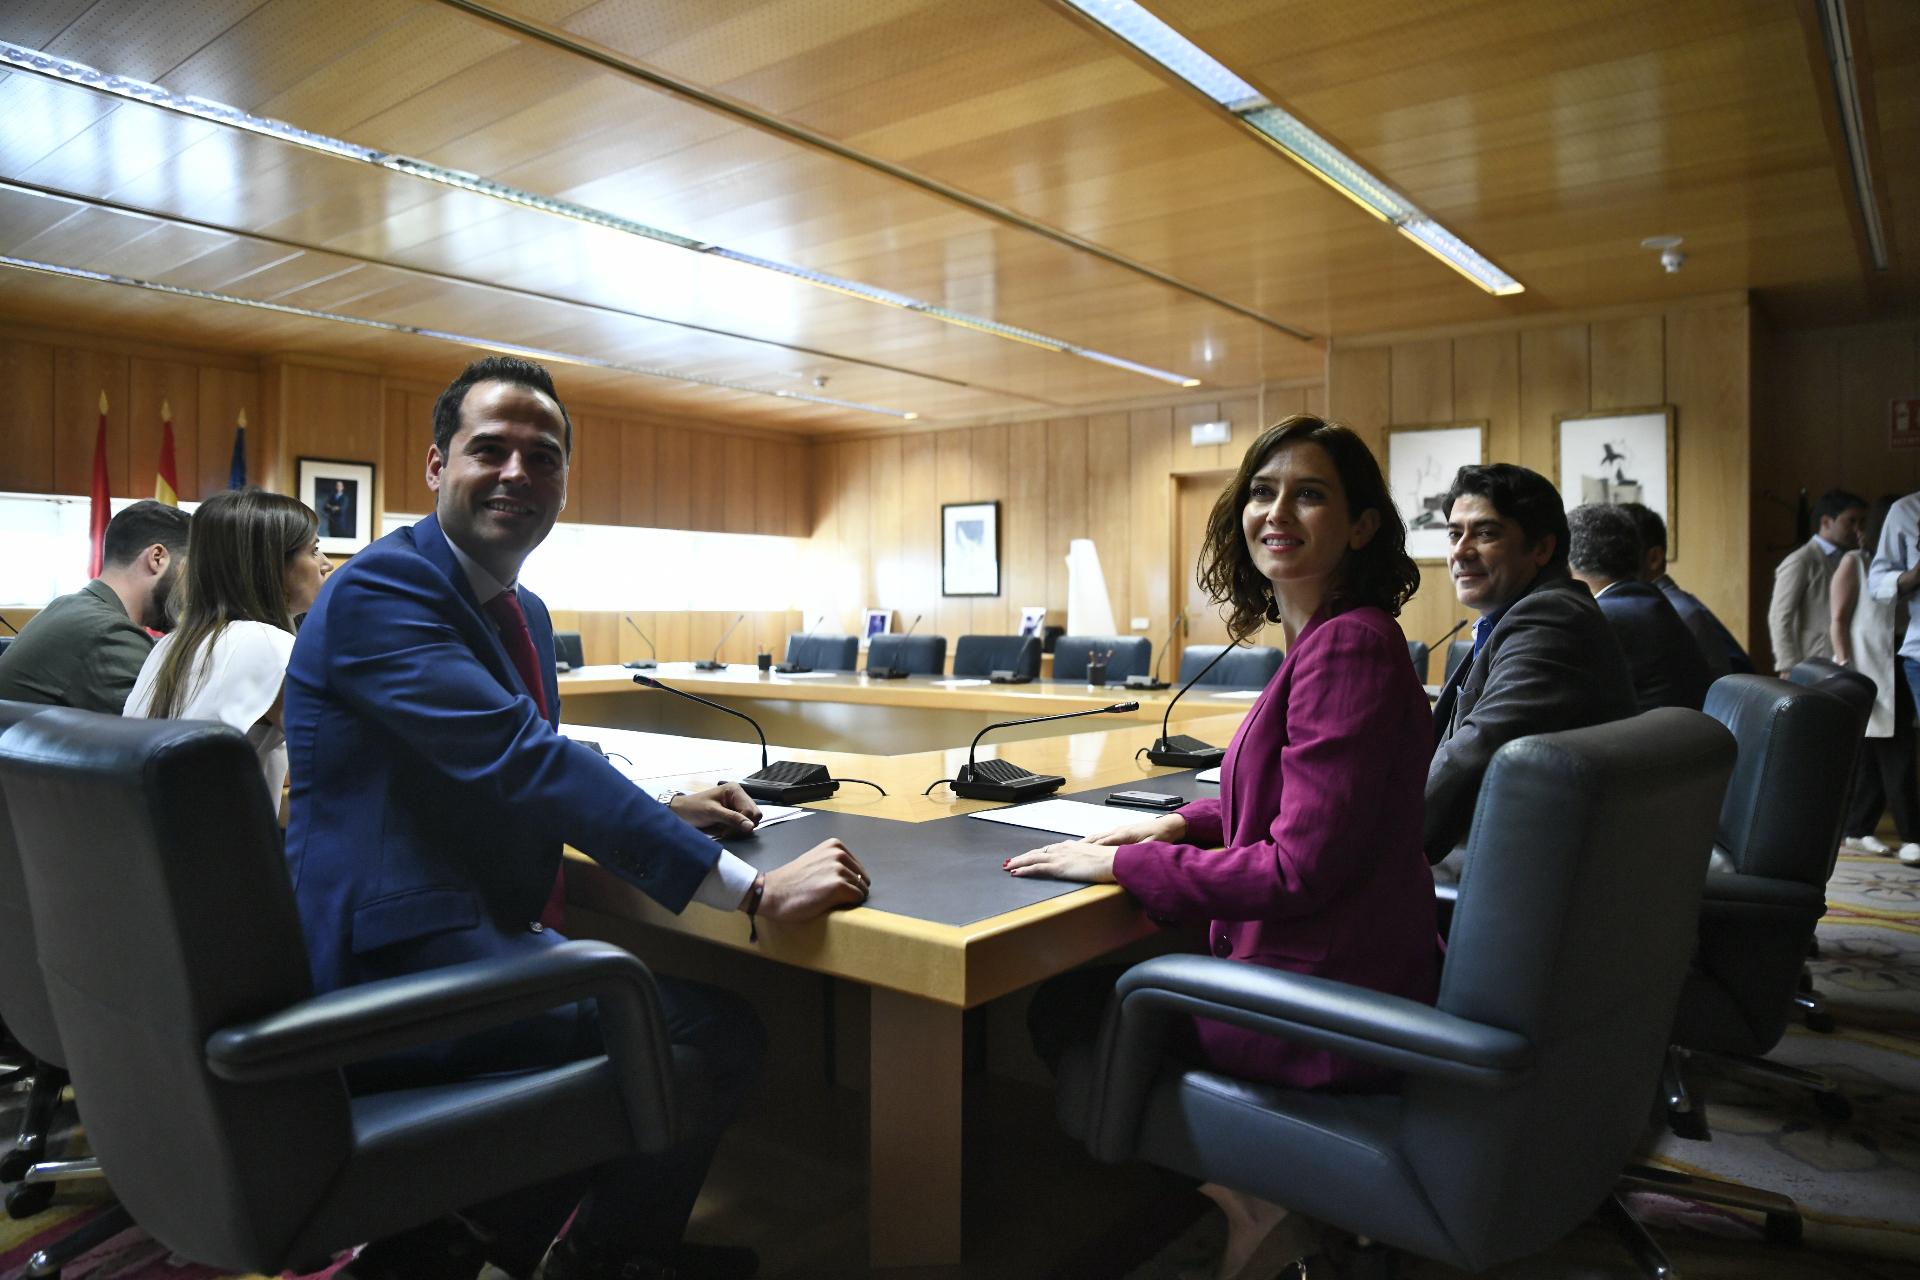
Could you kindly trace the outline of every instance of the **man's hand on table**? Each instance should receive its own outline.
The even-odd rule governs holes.
[[[698,829],[716,835],[738,835],[751,833],[760,820],[762,812],[737,782],[728,782],[700,791],[676,796],[668,805],[677,817]]]
[[[829,838],[792,861],[765,874],[764,889],[758,905],[758,916],[773,921],[806,921],[840,906],[856,905],[866,900],[871,882],[866,870],[838,838]]]

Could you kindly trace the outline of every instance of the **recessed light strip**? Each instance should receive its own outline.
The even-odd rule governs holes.
[[[738,392],[800,401],[910,421],[919,418],[918,413],[803,392],[750,386],[678,370],[660,369],[447,331],[261,300],[0,254],[0,266],[196,299],[258,309],[296,317],[342,323],[397,334],[421,337],[557,363],[594,367],[652,378],[700,385]]]
[[[1072,6],[1198,90],[1315,175],[1491,294],[1505,296],[1523,292],[1524,286],[1443,227],[1404,196],[1372,177],[1356,162],[1292,114],[1268,101],[1258,90],[1134,0],[1064,0]]]
[[[537,211],[775,273],[840,294],[904,310],[981,333],[1099,362],[1178,386],[1198,385],[1198,380],[1102,353],[1068,342],[859,282],[745,253],[657,228],[595,207],[543,195],[411,157],[380,151],[191,95],[176,94],[160,86],[112,74],[0,40],[0,65],[262,136],[338,158],[347,159]]]

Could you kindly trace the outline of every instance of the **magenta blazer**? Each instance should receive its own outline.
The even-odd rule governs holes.
[[[1220,796],[1184,806],[1190,843],[1143,843],[1117,848],[1115,877],[1157,920],[1208,923],[1212,954],[1346,982],[1430,1003],[1436,998],[1441,957],[1432,877],[1422,849],[1423,793],[1434,741],[1430,710],[1398,624],[1378,607],[1359,607],[1330,617],[1324,608],[1311,619],[1234,736],[1223,761]],[[1295,1087],[1376,1088],[1392,1076],[1352,1059],[1199,1018],[1193,1024],[1201,1061],[1233,1075]]]

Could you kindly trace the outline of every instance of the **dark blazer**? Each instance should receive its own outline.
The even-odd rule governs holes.
[[[1223,762],[1219,796],[1186,805],[1187,842],[1121,846],[1115,853],[1114,876],[1156,919],[1208,922],[1212,954],[1280,969],[1323,976],[1430,1003],[1436,998],[1441,958],[1432,881],[1420,852],[1422,794],[1432,742],[1426,699],[1397,623],[1380,609],[1367,607],[1310,620],[1232,739]],[[1194,1023],[1202,1060],[1238,1076],[1302,1088],[1378,1084],[1382,1073],[1346,1057],[1206,1020]]]
[[[718,858],[719,844],[682,822],[589,749],[560,736],[550,614],[536,595],[519,591],[538,657],[550,717],[542,719],[456,562],[435,517],[382,538],[330,576],[296,640],[284,687],[284,717],[292,784],[287,856],[318,990],[324,991],[379,977],[552,944],[555,935],[533,927],[553,884],[564,844],[575,846],[673,911],[681,910]]]
[[[1712,676],[1694,638],[1674,608],[1657,587],[1636,581],[1622,581],[1605,588],[1596,599],[1627,659],[1638,711],[1661,707],[1701,709]]]
[[[1663,575],[1654,582],[1672,605],[1700,647],[1710,673],[1715,679],[1725,674],[1752,674],[1755,670],[1749,655],[1722,623],[1699,599],[1679,586],[1670,575]]]
[[[1443,690],[1434,710],[1437,744],[1425,785],[1425,847],[1430,862],[1443,859],[1468,833],[1482,780],[1496,750],[1514,738],[1608,722],[1635,714],[1633,683],[1620,645],[1587,588],[1561,568],[1548,567],[1503,614],[1478,656],[1461,664]]]

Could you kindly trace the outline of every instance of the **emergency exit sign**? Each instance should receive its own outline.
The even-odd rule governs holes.
[[[1920,448],[1920,399],[1897,399],[1890,402],[1890,449]]]

